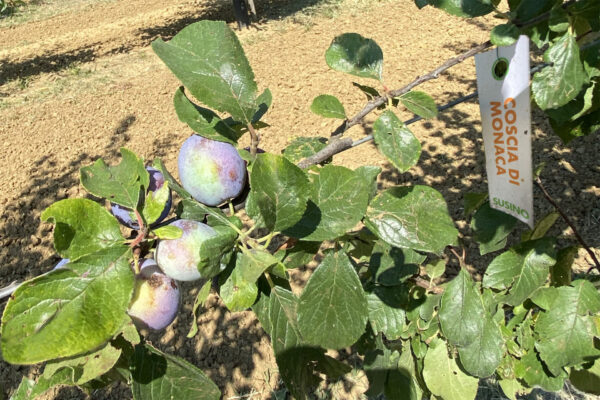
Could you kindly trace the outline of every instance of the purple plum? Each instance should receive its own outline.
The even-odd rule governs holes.
[[[162,330],[173,322],[177,314],[180,298],[180,292],[176,281],[163,273],[158,266],[155,260],[151,259],[145,259],[140,264],[140,272],[136,277],[136,281],[133,298],[129,308],[128,313],[138,328],[146,328],[154,330]]]
[[[155,257],[158,264],[165,274],[174,279],[181,281],[191,281],[203,278],[210,278],[213,276],[203,276],[197,267],[200,261],[199,248],[200,244],[207,239],[218,235],[212,227],[197,221],[181,219],[169,224],[180,228],[183,232],[182,236],[176,239],[170,239],[160,240],[157,247]]]
[[[193,135],[184,142],[179,152],[178,163],[179,176],[183,187],[198,201],[206,205],[215,206],[238,196],[244,187],[246,179],[246,166],[244,161],[239,155],[235,147],[227,143],[207,139],[197,135]]]
[[[133,211],[120,205],[111,203],[111,212],[123,226],[133,229],[139,229],[139,225]],[[146,193],[153,193],[163,187],[165,181],[161,172],[154,168],[148,166],[146,169],[149,174],[149,184]],[[158,224],[166,218],[170,211],[172,203],[172,197],[169,189],[168,199],[162,212],[157,220],[152,222],[150,226],[154,226]]]

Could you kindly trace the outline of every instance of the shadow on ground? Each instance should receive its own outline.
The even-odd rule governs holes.
[[[164,24],[144,27],[138,30],[135,40],[130,40],[126,44],[116,43],[112,46],[107,46],[103,43],[90,43],[82,47],[62,52],[52,52],[41,54],[29,59],[16,61],[8,59],[0,59],[0,86],[16,79],[25,80],[40,74],[65,70],[71,66],[91,61],[99,57],[130,52],[134,49],[149,46],[151,42],[158,38],[168,40],[189,24],[202,20],[221,20],[230,23],[235,22],[231,0],[209,0],[192,12],[188,9],[179,13],[175,18],[167,20]],[[336,0],[272,0],[268,1],[256,1],[258,20],[254,22],[253,29],[271,20],[278,20],[294,14],[304,9],[323,3],[335,3]]]

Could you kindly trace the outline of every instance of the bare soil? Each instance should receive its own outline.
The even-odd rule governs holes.
[[[189,23],[203,19],[223,19],[235,26],[229,1],[176,0],[70,0],[38,4],[21,16],[0,20],[0,251],[0,287],[47,272],[59,259],[52,247],[51,225],[40,222],[40,213],[52,203],[63,198],[85,196],[78,179],[78,169],[101,157],[117,163],[119,147],[125,146],[149,160],[160,156],[174,174],[179,146],[192,132],[177,119],[172,106],[172,97],[179,84],[148,47],[154,38],[168,39]],[[364,107],[365,97],[351,82],[368,83],[327,69],[323,53],[335,35],[352,31],[377,40],[384,52],[384,74],[387,87],[397,88],[443,63],[447,59],[487,39],[490,21],[483,19],[473,22],[456,20],[430,7],[418,11],[412,1],[345,0],[344,7],[320,7],[320,0],[257,0],[259,22],[239,35],[261,90],[269,87],[275,101],[264,120],[271,126],[261,131],[261,148],[278,153],[296,136],[329,136],[337,122],[312,115],[308,109],[314,97],[325,92],[340,97],[350,116]],[[200,331],[192,340],[185,337],[192,321],[191,310],[197,287],[185,285],[183,311],[165,334],[150,334],[149,339],[160,348],[184,358],[203,369],[222,388],[225,398],[269,399],[280,385],[269,339],[251,312],[229,313],[214,294],[198,319]],[[424,147],[419,166],[399,175],[369,143],[336,156],[334,162],[353,168],[367,164],[383,166],[380,185],[423,183],[442,191],[463,235],[471,235],[462,208],[464,192],[486,190],[483,152],[477,103],[469,101],[441,114],[437,120],[415,123],[411,128]],[[580,138],[568,147],[561,144],[541,115],[534,114],[534,163],[547,162],[541,178],[591,246],[600,247],[600,144],[596,137]],[[422,87],[442,104],[475,91],[474,62],[470,59]],[[12,366],[0,361],[0,390],[10,396],[23,376],[36,377],[39,367]],[[92,398],[130,399],[128,389],[121,386],[92,394]],[[73,389],[54,390],[47,398],[85,398],[84,394]],[[371,115],[364,124],[349,130],[348,135],[357,139],[370,133]],[[535,189],[536,214],[540,217],[553,209]],[[572,231],[560,220],[553,231],[563,235],[563,243],[573,243]],[[477,247],[469,247],[469,260],[477,268],[490,258],[477,258]],[[590,266],[583,250],[576,261],[581,270]],[[307,274],[301,270],[295,277],[299,288]],[[405,120],[412,115],[398,111]]]

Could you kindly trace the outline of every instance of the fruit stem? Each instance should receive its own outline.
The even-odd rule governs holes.
[[[232,217],[235,213],[235,209],[233,204],[230,200],[228,203],[230,214]]]
[[[139,261],[140,249],[138,248],[136,248],[133,253],[134,257],[134,265],[133,263],[134,271],[135,275],[139,275],[140,273]]]
[[[242,233],[241,237],[242,239],[248,237],[257,227],[257,225],[253,225],[251,228],[246,231]]]
[[[271,289],[275,287],[275,285],[270,275],[266,270],[264,273],[265,277],[271,288]]]
[[[145,238],[148,232],[147,227],[144,225],[143,220],[138,210],[136,210],[138,209],[134,210],[138,223],[140,227],[137,232],[138,232],[138,234],[136,238],[131,242],[129,246],[132,248],[134,248],[140,244]]]
[[[251,138],[250,153],[253,158],[256,156],[257,151],[259,142],[259,138],[254,128],[251,123],[247,123],[247,127],[250,133]]]

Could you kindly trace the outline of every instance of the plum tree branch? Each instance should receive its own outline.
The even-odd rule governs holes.
[[[542,183],[539,177],[535,181],[536,185],[538,186],[549,203],[556,209],[563,219],[572,230],[577,240],[584,248],[588,253],[594,262],[596,268],[600,273],[600,263],[597,258],[595,254],[581,236],[573,223],[564,212],[561,208],[554,200],[548,192]]]
[[[492,46],[491,41],[486,41],[464,52],[453,58],[449,59],[437,68],[422,76],[420,76],[408,84],[401,88],[390,91],[389,94],[377,97],[368,102],[362,110],[350,119],[344,121],[330,136],[333,138],[340,136],[350,128],[359,123],[371,112],[388,101],[388,99],[398,97],[408,92],[414,88],[430,80],[437,79],[441,73],[471,57],[483,51]]]
[[[352,140],[348,139],[342,139],[341,136],[351,127],[359,123],[370,113],[385,103],[391,98],[398,97],[408,92],[417,86],[422,84],[430,80],[436,79],[444,72],[450,68],[479,53],[492,46],[491,41],[486,41],[448,60],[438,67],[426,74],[417,78],[408,84],[401,88],[390,91],[389,93],[375,98],[367,103],[363,109],[352,118],[346,120],[332,132],[330,142],[326,147],[317,153],[300,161],[297,166],[304,168],[320,163],[335,154],[339,153],[352,147]]]

